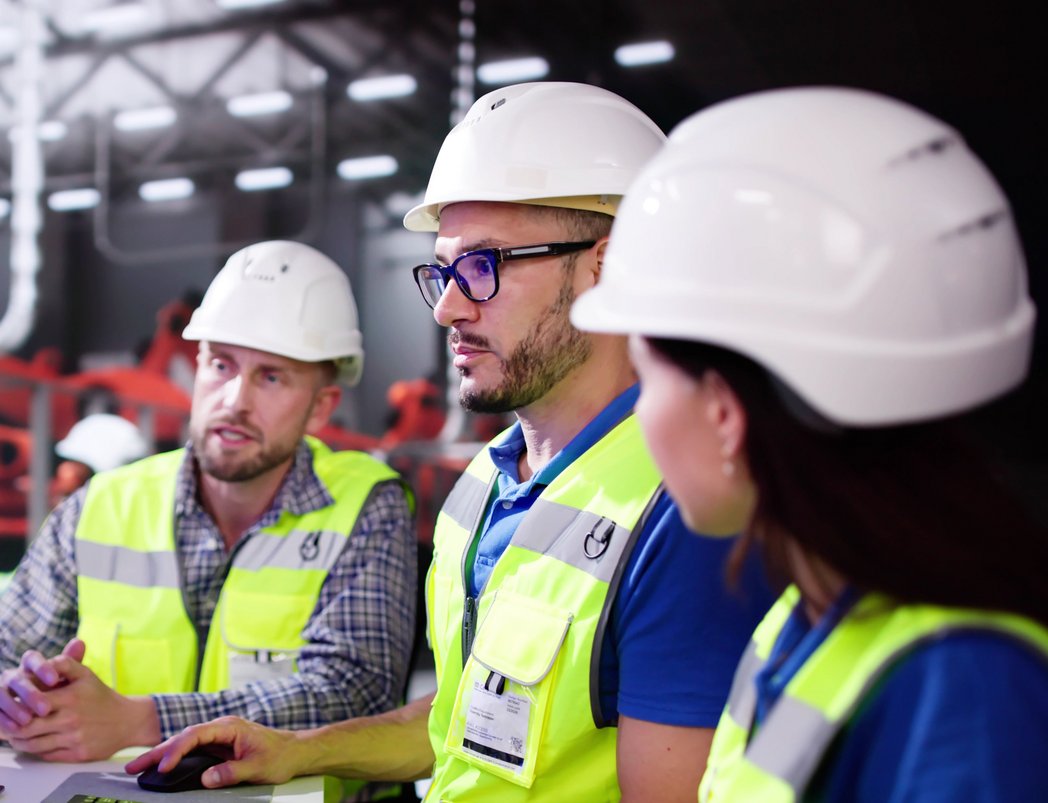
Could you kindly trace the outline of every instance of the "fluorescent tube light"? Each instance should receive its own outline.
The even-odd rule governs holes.
[[[184,177],[165,179],[145,182],[139,186],[139,197],[148,202],[158,202],[183,199],[191,196],[195,191],[195,184],[191,179]]]
[[[51,120],[40,123],[37,130],[38,137],[41,141],[48,142],[58,141],[64,139],[68,132],[68,127],[64,122],[57,120]]]
[[[0,198],[0,218],[6,218],[10,212],[11,203],[8,199],[4,198]]]
[[[73,189],[56,191],[49,196],[47,201],[49,208],[55,211],[71,211],[89,209],[97,205],[100,200],[100,194],[96,188],[79,188]]]
[[[675,55],[675,49],[669,41],[652,41],[621,46],[615,50],[614,57],[618,64],[625,67],[630,67],[667,62],[673,59]]]
[[[216,4],[220,7],[226,9],[237,9],[250,8],[276,4],[285,0],[216,0]]]
[[[503,84],[540,79],[549,73],[549,66],[545,59],[538,57],[524,58],[491,62],[480,65],[477,69],[477,77],[483,84]]]
[[[12,25],[0,25],[0,56],[6,56],[14,53],[18,46],[20,38],[20,31]]]
[[[352,158],[341,161],[337,166],[337,172],[340,177],[346,180],[356,180],[388,176],[396,173],[398,169],[398,161],[391,155],[377,155],[368,157]]]
[[[366,101],[407,96],[413,94],[417,88],[417,83],[414,77],[408,74],[397,74],[354,80],[347,87],[347,96],[355,101]]]
[[[123,131],[135,131],[166,127],[174,123],[177,117],[175,110],[168,106],[153,107],[121,111],[114,116],[114,126]]]
[[[279,113],[287,110],[292,104],[292,98],[290,94],[283,90],[272,91],[238,96],[229,99],[226,105],[229,113],[234,116],[241,117],[248,117]]]
[[[68,129],[65,123],[56,120],[41,122],[37,128],[37,136],[38,140],[48,142],[57,141],[62,139],[68,134]],[[21,126],[12,126],[8,131],[8,139],[13,142],[17,137],[22,129]]]
[[[235,178],[235,184],[241,191],[255,191],[285,187],[292,183],[293,177],[292,171],[285,166],[245,170],[238,173]]]

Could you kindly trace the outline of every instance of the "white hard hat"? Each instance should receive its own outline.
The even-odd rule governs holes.
[[[87,416],[73,425],[66,437],[55,445],[56,454],[65,459],[83,463],[97,473],[115,468],[146,456],[148,452],[148,445],[137,427],[126,419],[117,415],[100,413]]]
[[[878,94],[842,88],[800,88],[757,93],[717,105],[682,121],[627,195],[614,227],[600,283],[576,302],[571,319],[578,328],[702,341],[736,350],[763,364],[829,420],[848,425],[887,425],[949,415],[997,397],[1022,382],[1028,368],[1035,311],[1028,294],[1023,253],[1007,199],[991,175],[953,128],[915,108]]]
[[[438,231],[440,210],[446,205],[464,201],[528,202],[615,214],[621,196],[642,166],[662,145],[666,136],[643,112],[620,96],[596,86],[563,82],[538,82],[513,85],[490,92],[475,102],[463,120],[448,133],[435,162],[423,203],[410,210],[404,218],[405,228],[415,231]]]
[[[350,386],[359,381],[364,356],[356,306],[348,278],[331,259],[307,245],[288,241],[270,241],[248,246],[233,254],[212,282],[181,336],[188,340],[204,340],[251,348],[307,362],[334,361],[339,367],[339,379]]]

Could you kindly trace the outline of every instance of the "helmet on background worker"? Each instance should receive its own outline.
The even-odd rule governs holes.
[[[149,450],[148,444],[136,425],[121,416],[105,413],[99,413],[87,416],[76,423],[65,437],[55,445],[55,454],[65,459],[85,464],[95,473],[112,469],[146,456]]]
[[[404,226],[411,231],[438,231],[441,209],[450,204],[466,201],[490,201],[523,203],[599,212],[614,216],[622,196],[638,171],[665,141],[665,134],[637,107],[612,92],[591,85],[563,82],[535,82],[508,86],[488,93],[476,101],[463,119],[446,137],[435,162],[423,202],[406,213]]]
[[[250,348],[306,362],[333,362],[337,367],[339,380],[350,387],[360,380],[364,357],[357,310],[349,279],[334,261],[310,246],[292,241],[269,241],[248,246],[233,254],[212,282],[181,336],[187,340],[204,340]]]

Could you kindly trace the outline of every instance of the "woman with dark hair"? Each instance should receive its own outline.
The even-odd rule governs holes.
[[[869,92],[812,87],[766,92],[719,104],[684,121],[631,188],[616,223],[600,283],[576,302],[571,319],[580,329],[631,333],[631,352],[643,386],[636,410],[652,453],[689,527],[713,535],[745,531],[735,558],[755,547],[788,587],[753,635],[716,734],[699,798],[705,801],[1027,801],[1048,799],[1048,533],[1019,505],[966,439],[972,411],[1018,387],[1028,372],[1035,312],[1028,294],[1022,251],[1006,197],[955,130],[913,107]]]

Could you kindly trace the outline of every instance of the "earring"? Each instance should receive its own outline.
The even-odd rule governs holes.
[[[723,442],[721,452],[724,459],[721,466],[722,474],[726,477],[730,477],[734,475],[735,471],[735,466],[734,462],[730,457],[732,450],[730,446],[727,442]]]

